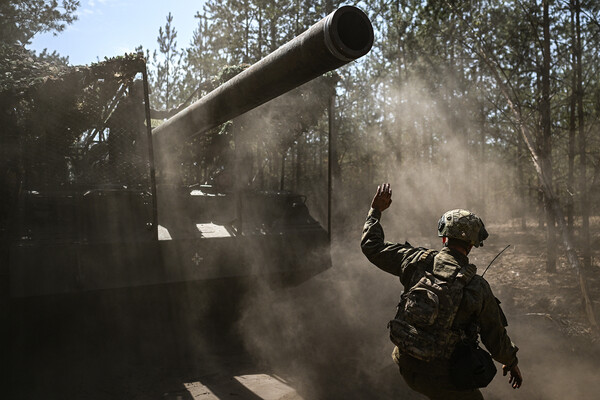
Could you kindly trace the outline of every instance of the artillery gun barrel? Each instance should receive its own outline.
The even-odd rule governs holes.
[[[374,37],[372,25],[364,12],[354,6],[343,6],[327,16],[303,33],[186,108],[153,130],[153,138],[155,154],[162,156],[171,145],[183,143],[186,139],[202,133],[246,112],[327,72],[337,68],[366,54],[372,46]]]

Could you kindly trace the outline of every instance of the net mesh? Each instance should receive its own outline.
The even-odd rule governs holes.
[[[3,220],[13,220],[18,239],[109,240],[121,235],[122,225],[134,224],[126,230],[152,231],[152,205],[149,144],[146,122],[147,108],[143,77],[145,66],[144,58],[126,57],[111,60],[88,67],[75,67],[58,76],[52,76],[22,92],[14,102],[13,117],[4,138],[12,151],[4,156],[7,161],[3,167],[7,199],[13,206],[5,206]]]

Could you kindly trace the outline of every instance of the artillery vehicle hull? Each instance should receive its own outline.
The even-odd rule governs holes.
[[[215,223],[201,218],[195,219],[188,204],[179,204],[188,212],[183,223],[176,212],[174,218],[165,217],[165,225],[158,226],[158,240],[150,239],[151,231],[125,229],[119,232],[111,232],[113,240],[89,240],[78,241],[67,238],[60,240],[26,239],[12,242],[9,249],[10,265],[10,297],[21,297],[73,293],[95,290],[134,287],[194,281],[203,281],[254,276],[277,279],[286,284],[298,283],[330,267],[328,234],[308,213],[303,221],[293,221],[291,217],[281,216],[279,221],[274,221],[278,226],[269,230],[262,229],[238,235],[232,225]],[[114,225],[118,227],[132,221],[113,215],[104,215],[105,225],[111,225],[105,220],[118,218]],[[276,196],[284,201],[292,195],[281,193]],[[261,198],[268,197],[259,193],[253,195]],[[94,235],[100,235],[95,224]]]

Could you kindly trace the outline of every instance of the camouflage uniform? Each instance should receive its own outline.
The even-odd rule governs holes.
[[[383,229],[380,224],[381,212],[371,208],[364,226],[361,243],[362,251],[369,260],[379,268],[400,278],[405,290],[413,286],[424,273],[423,268],[443,278],[452,276],[456,270],[468,264],[468,257],[455,250],[445,247],[428,262],[416,263],[427,249],[412,247],[409,243],[404,244],[385,242]],[[486,280],[477,274],[465,287],[462,300],[453,324],[453,328],[466,330],[474,323],[478,324],[482,342],[496,361],[509,366],[515,365],[518,361],[516,355],[518,349],[511,341],[505,329],[507,325],[506,319]],[[480,390],[459,391],[454,388],[449,377],[449,360],[425,362],[401,353],[396,346],[393,353],[393,358],[399,366],[400,372],[407,383],[412,389],[426,395],[431,399],[467,399],[483,399]]]

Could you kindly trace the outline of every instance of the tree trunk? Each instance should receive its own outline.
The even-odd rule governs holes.
[[[324,139],[323,130],[319,128],[318,152],[318,176],[320,181],[323,176],[324,153]]]
[[[523,146],[521,137],[519,136],[517,139],[517,151],[516,155],[517,175],[517,192],[521,198],[522,206],[521,210],[519,210],[521,222],[521,228],[525,230],[527,228],[526,221],[526,210],[529,203],[526,191],[526,186],[524,181],[523,154],[522,155]]]
[[[567,196],[568,196],[567,207],[567,222],[570,234],[573,235],[574,213],[574,204],[573,200],[574,184],[575,143],[576,121],[576,112],[577,102],[576,95],[577,91],[576,64],[576,44],[575,21],[575,13],[574,0],[571,0],[571,13],[570,17],[571,21],[571,64],[572,68],[571,75],[571,92],[569,104],[569,125],[568,148]]]
[[[596,334],[600,334],[600,327],[597,322],[593,304],[589,296],[589,291],[584,269],[574,249],[572,240],[565,222],[564,217],[558,201],[555,196],[550,182],[540,160],[539,150],[534,145],[533,137],[524,124],[524,120],[519,109],[515,106],[510,97],[508,88],[506,83],[500,76],[497,69],[497,63],[489,59],[486,53],[478,48],[477,53],[482,60],[489,68],[492,74],[518,123],[520,129],[520,133],[529,151],[537,174],[540,180],[542,189],[554,212],[558,226],[566,251],[567,260],[576,271],[578,275],[578,279],[585,307],[586,316],[592,328]]]
[[[263,56],[262,52],[263,46],[263,14],[262,16],[263,11],[263,7],[258,7],[258,22],[257,41],[258,53],[257,51],[258,60],[262,60]]]
[[[541,182],[538,176],[537,195],[537,208],[538,228],[543,230],[544,226],[544,212],[545,208],[544,203],[544,193],[543,191]]]
[[[297,146],[296,155],[295,182],[295,190],[299,192],[301,191],[301,179],[304,174],[303,172],[305,167],[304,162],[305,164],[305,133],[301,133],[298,137],[296,148]]]
[[[579,185],[582,223],[580,235],[580,247],[584,266],[589,268],[591,264],[589,217],[589,205],[587,189],[587,166],[586,147],[587,147],[584,122],[582,70],[582,42],[581,35],[580,14],[581,8],[579,0],[575,0],[576,40],[575,52],[576,57],[577,93],[576,91],[577,102],[578,126],[579,168]]]
[[[553,182],[551,128],[552,129],[550,95],[550,67],[551,63],[550,44],[550,28],[549,7],[548,0],[543,0],[543,41],[541,77],[542,81],[542,97],[540,106],[542,127],[542,133],[540,149],[540,156],[542,168],[547,175],[548,183],[551,187]],[[552,273],[556,271],[555,235],[554,231],[555,227],[553,208],[551,203],[553,199],[545,193],[544,200],[546,219],[546,271]]]
[[[249,48],[249,44],[250,38],[249,40],[250,33],[249,35],[250,26],[251,22],[250,21],[248,7],[249,7],[247,2],[244,2],[244,22],[245,20],[244,27],[244,56],[242,62],[247,63],[251,62],[250,61]]]
[[[337,150],[337,132],[335,122],[335,107],[336,93],[335,86],[332,85],[329,98],[328,113],[328,126],[329,130],[328,139],[328,218],[328,231],[330,241],[332,236],[332,221],[333,217],[332,213],[333,197],[334,191],[341,180],[341,170],[338,159]]]

